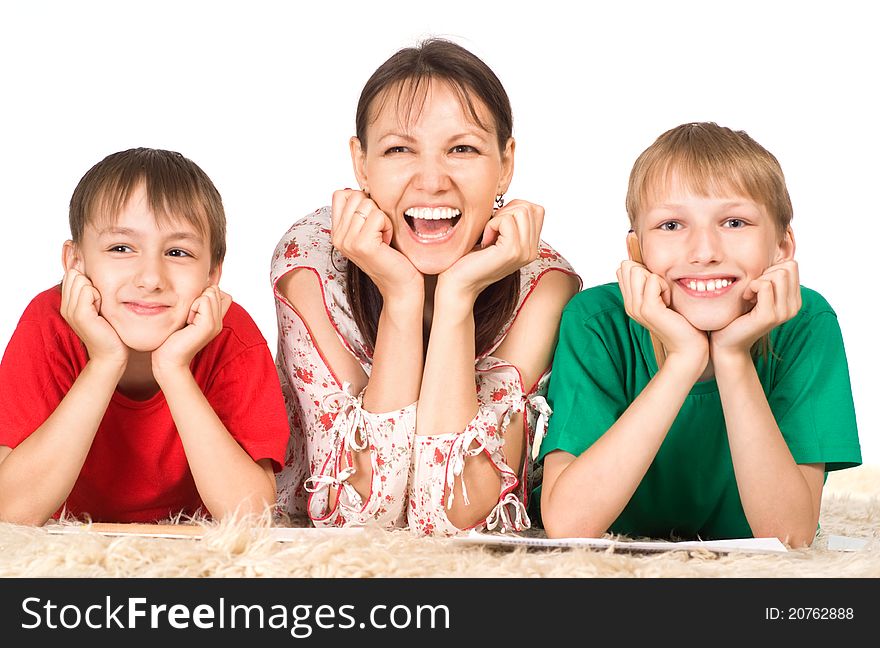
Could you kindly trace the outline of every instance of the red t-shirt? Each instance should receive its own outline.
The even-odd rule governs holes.
[[[180,512],[193,515],[202,505],[174,422],[162,391],[146,401],[135,401],[116,391],[111,399],[81,471],[65,504],[68,512],[78,517],[87,514],[95,521],[138,522],[161,520]],[[192,375],[227,430],[254,460],[269,458],[277,472],[283,463],[289,430],[279,379],[264,337],[245,310],[233,302],[225,316],[222,331],[192,359]],[[0,365],[0,444],[15,448],[52,414],[87,362],[86,348],[60,314],[61,291],[57,286],[38,295],[26,309],[9,342]]]

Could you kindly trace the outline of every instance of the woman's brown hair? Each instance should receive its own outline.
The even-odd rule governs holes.
[[[504,151],[512,132],[512,113],[508,96],[497,76],[481,59],[457,44],[441,39],[429,39],[416,47],[400,49],[375,71],[363,88],[356,111],[356,135],[365,151],[367,141],[366,132],[370,123],[395,92],[398,108],[405,103],[410,115],[420,110],[431,83],[438,80],[447,83],[457,94],[462,104],[476,123],[486,130],[492,130],[493,124],[483,124],[473,98],[480,100],[492,116],[500,150]],[[479,355],[489,349],[517,307],[520,288],[520,274],[518,270],[482,290],[474,305],[475,347]],[[369,277],[356,264],[349,262],[346,269],[346,293],[355,322],[369,347],[374,349],[383,302],[381,294]]]

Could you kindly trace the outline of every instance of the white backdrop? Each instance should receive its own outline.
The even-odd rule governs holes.
[[[274,352],[275,318],[268,273],[273,247],[294,220],[329,202],[332,190],[353,184],[347,144],[359,91],[371,72],[394,51],[431,35],[451,38],[478,54],[497,72],[512,98],[517,142],[516,174],[507,198],[522,197],[546,206],[545,238],[571,261],[588,285],[610,281],[623,254],[627,222],[623,205],[628,172],[636,156],[664,130],[687,121],[708,120],[747,131],[780,159],[792,194],[802,282],[822,292],[837,310],[847,347],[865,463],[880,463],[880,400],[873,394],[878,353],[871,339],[874,268],[869,229],[877,223],[880,134],[877,74],[880,50],[869,2],[786,2],[634,2],[598,3],[449,0],[438,3],[371,1],[313,3],[293,2],[44,2],[0,7],[0,309],[0,348],[4,349],[21,313],[33,295],[61,279],[60,248],[67,235],[67,202],[85,170],[110,152],[138,146],[174,149],[196,161],[213,179],[223,196],[229,222],[229,250],[221,285],[252,314]]]

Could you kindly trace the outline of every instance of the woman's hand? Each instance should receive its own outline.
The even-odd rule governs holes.
[[[782,263],[771,266],[759,277],[751,281],[743,294],[743,298],[754,303],[754,307],[747,313],[739,317],[722,329],[712,333],[710,337],[712,355],[727,353],[748,353],[756,341],[774,328],[794,317],[799,312],[801,305],[801,297],[797,261],[789,260]]]
[[[66,271],[62,283],[62,294],[60,311],[64,319],[71,327],[86,347],[90,360],[110,360],[123,366],[127,364],[128,350],[111,324],[100,314],[101,296],[88,277],[76,269],[72,268]]]
[[[334,192],[332,203],[332,221],[331,238],[333,246],[370,277],[386,301],[398,295],[407,296],[413,289],[424,290],[423,276],[402,253],[391,247],[393,231],[391,220],[364,192],[346,189]]]
[[[665,279],[651,272],[643,265],[626,259],[617,271],[617,276],[624,302],[625,309],[628,315],[657,336],[664,346],[668,358],[675,356],[685,358],[699,368],[698,376],[705,368],[709,357],[708,337],[706,333],[697,329],[684,317],[670,308],[670,288]]]
[[[483,289],[533,261],[537,259],[544,216],[544,207],[521,200],[514,200],[494,213],[484,229],[480,245],[457,261],[439,276],[438,289],[442,286],[447,290],[462,291],[472,303]]]

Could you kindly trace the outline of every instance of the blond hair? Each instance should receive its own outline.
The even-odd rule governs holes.
[[[635,229],[638,216],[648,208],[653,194],[675,182],[697,195],[708,196],[730,193],[747,198],[764,207],[776,223],[781,238],[789,226],[793,215],[793,209],[780,164],[774,156],[743,131],[735,131],[712,122],[700,122],[683,124],[665,132],[638,157],[631,171],[626,200],[626,207],[631,227]]]

